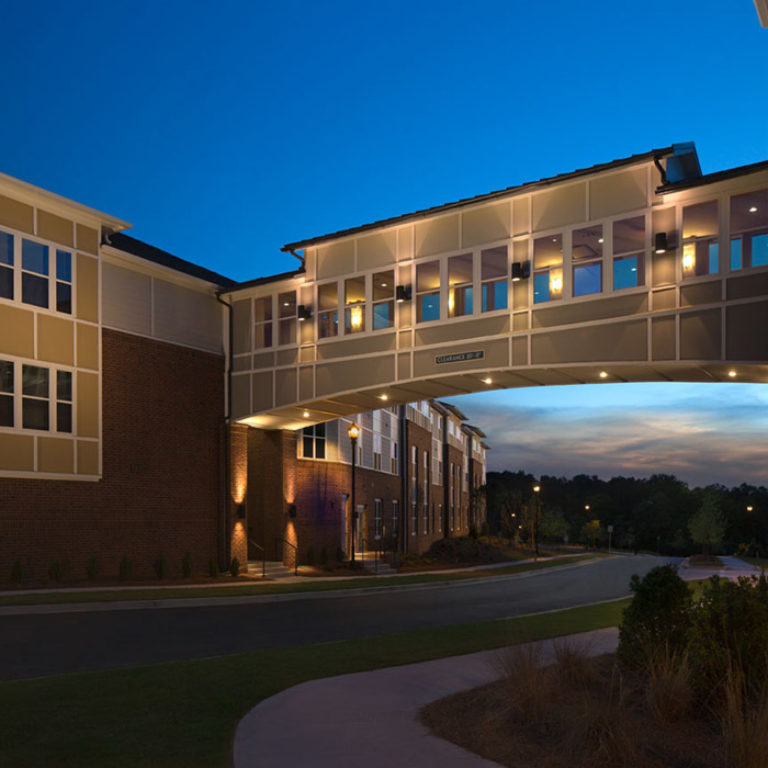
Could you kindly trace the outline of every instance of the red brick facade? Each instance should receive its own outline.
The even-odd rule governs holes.
[[[210,558],[219,559],[217,548],[222,538],[223,470],[221,461],[223,440],[224,357],[104,329],[102,336],[103,448],[103,480],[96,482],[0,478],[0,583],[8,583],[14,562],[20,563],[25,584],[45,580],[52,565],[59,562],[65,581],[85,579],[89,558],[96,557],[101,578],[117,578],[121,559],[125,556],[130,563],[132,578],[155,577],[154,565],[159,556],[164,559],[168,576],[180,576],[184,554],[189,552],[194,572],[207,572]]]

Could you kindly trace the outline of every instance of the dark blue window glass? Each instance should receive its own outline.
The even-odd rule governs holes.
[[[614,260],[614,290],[620,290],[625,288],[636,287],[638,284],[638,256],[630,256],[632,257],[619,258]]]
[[[393,326],[393,311],[394,307],[392,302],[382,302],[384,303],[374,304],[373,309],[373,329],[376,330],[387,328]]]
[[[742,268],[742,242],[741,238],[735,238],[731,240],[730,257],[730,270],[738,270]]]
[[[46,276],[49,274],[48,257],[48,246],[24,239],[22,242],[22,266],[24,270]]]
[[[22,302],[44,308],[48,308],[48,279],[45,277],[40,277],[36,275],[27,273],[22,273]]]
[[[549,301],[550,296],[549,285],[549,272],[537,274],[534,277],[534,303],[539,303]]]
[[[0,298],[13,299],[14,277],[13,269],[4,266],[0,266]]]
[[[72,313],[72,303],[71,299],[72,291],[72,287],[70,284],[57,282],[56,287],[56,309],[60,312],[70,314]]]
[[[753,236],[752,241],[752,266],[768,266],[768,234],[763,234],[759,235]]]
[[[63,250],[57,250],[56,255],[56,263],[57,279],[72,283],[71,258],[71,253]]]
[[[5,264],[11,266],[14,264],[13,253],[13,235],[4,232],[0,232],[0,264]]]
[[[719,250],[718,243],[710,243],[708,252],[709,260],[709,274],[715,274],[719,272]]]
[[[574,281],[573,296],[579,296],[600,293],[602,289],[602,279],[601,275],[602,271],[600,263],[594,263],[574,267]]]
[[[422,295],[420,298],[420,307],[421,311],[419,321],[425,321],[438,320],[440,317],[440,297],[439,293]]]
[[[507,309],[507,282],[505,280],[482,284],[482,311],[484,312],[503,309]]]

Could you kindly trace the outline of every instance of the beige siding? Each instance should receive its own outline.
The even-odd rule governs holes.
[[[98,370],[99,366],[99,329],[95,326],[78,323],[76,330],[77,357],[76,362],[78,367],[88,368]]]
[[[44,314],[37,314],[37,360],[69,366],[74,365],[74,332],[73,321]]]
[[[417,223],[415,227],[415,256],[418,257],[438,254],[459,249],[459,213]]]
[[[91,475],[99,475],[99,450],[97,442],[79,440],[77,443],[77,470],[78,474]]]
[[[97,230],[78,223],[76,226],[76,247],[81,250],[91,254],[98,254],[99,238],[99,234]]]
[[[350,238],[333,244],[319,247],[317,251],[317,278],[322,279],[344,275],[355,271],[355,242]]]
[[[635,210],[645,207],[647,203],[647,175],[645,166],[627,171],[593,179],[589,185],[590,218],[595,219]]]
[[[533,195],[533,230],[538,231],[578,223],[586,220],[586,183],[579,183]]]
[[[56,215],[47,212],[43,210],[38,210],[37,215],[37,235],[42,238],[50,240],[69,247],[74,247],[74,231],[73,222]]]
[[[20,356],[30,358],[34,358],[34,313],[28,310],[0,304],[0,329],[5,329],[4,332],[0,332],[0,353]],[[13,329],[12,333],[6,330]]]
[[[47,473],[70,474],[74,473],[74,442],[70,439],[38,437],[38,471]]]
[[[99,318],[98,308],[99,302],[98,260],[81,254],[77,254],[76,289],[76,300],[77,318],[94,322],[98,322]]]
[[[534,335],[532,339],[532,365],[567,363],[579,363],[605,361],[639,361],[647,359],[647,323],[641,319],[628,322],[616,323],[559,331],[555,331]]]
[[[462,247],[470,247],[507,238],[510,234],[510,204],[508,200],[501,203],[487,205],[469,210],[462,214]]]
[[[145,335],[151,335],[151,278],[136,271],[122,268],[105,262],[102,266],[102,282],[104,295],[103,306],[103,324],[109,327]]]
[[[358,239],[357,244],[357,270],[359,271],[384,266],[391,266],[395,260],[397,241],[395,229],[383,232],[365,236]]]
[[[721,359],[721,309],[715,309],[681,314],[680,319],[680,360],[700,360],[715,361]]]
[[[99,437],[99,386],[98,375],[79,371],[77,371],[77,434],[82,437]]]
[[[0,471],[34,471],[34,437],[27,435],[0,433]]]
[[[31,234],[34,232],[34,209],[30,206],[2,195],[0,195],[0,224],[15,229]]]
[[[222,353],[222,307],[213,296],[189,289],[155,278],[153,284],[154,336],[159,339],[186,345],[218,353]]]

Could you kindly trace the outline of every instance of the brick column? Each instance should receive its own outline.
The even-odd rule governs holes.
[[[246,569],[248,560],[247,541],[247,527],[248,515],[247,506],[249,478],[248,471],[248,438],[249,428],[243,425],[233,424],[229,426],[229,464],[230,468],[227,519],[228,530],[230,534],[230,545],[229,560],[237,558],[242,569]]]

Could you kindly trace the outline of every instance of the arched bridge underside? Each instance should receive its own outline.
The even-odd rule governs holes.
[[[287,246],[290,251],[303,250],[303,270],[239,286],[226,296],[233,306],[232,415],[238,421],[266,429],[292,429],[388,405],[503,388],[606,382],[768,382],[768,162],[709,177],[697,175],[689,144],[683,152],[672,148],[537,183]],[[675,182],[665,175],[676,156],[695,169]]]

